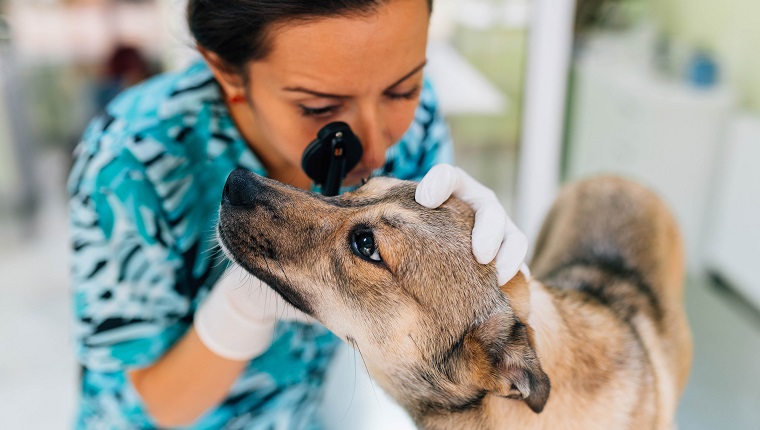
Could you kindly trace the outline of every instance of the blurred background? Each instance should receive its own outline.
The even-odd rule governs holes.
[[[760,279],[756,273],[760,255],[760,0],[435,0],[428,71],[437,88],[455,139],[458,165],[495,190],[520,227],[533,239],[544,212],[560,183],[599,172],[614,172],[637,179],[659,191],[674,211],[684,233],[688,254],[687,308],[694,336],[695,353],[692,375],[678,413],[679,429],[759,429],[760,421]],[[176,69],[197,58],[185,29],[182,0],[0,0],[0,397],[0,429],[70,428],[77,399],[77,368],[69,335],[70,316],[65,182],[72,150],[88,120],[123,88],[162,71]],[[361,415],[361,401],[337,400],[342,425],[351,413]]]

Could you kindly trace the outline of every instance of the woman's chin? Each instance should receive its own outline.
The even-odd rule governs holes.
[[[362,171],[360,172],[352,172],[347,175],[342,185],[350,187],[361,185],[363,181],[369,179],[371,176],[372,171]]]

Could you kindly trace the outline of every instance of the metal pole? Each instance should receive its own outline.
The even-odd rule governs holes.
[[[533,0],[527,61],[525,102],[522,129],[522,138],[518,168],[516,218],[517,224],[527,236],[531,244],[535,241],[542,221],[551,204],[559,186],[562,147],[568,79],[573,41],[573,27],[575,12],[575,0]]]

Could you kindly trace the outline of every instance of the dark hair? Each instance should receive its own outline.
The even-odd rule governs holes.
[[[362,16],[371,14],[381,5],[390,0],[188,0],[187,19],[190,31],[198,44],[204,48],[217,54],[221,60],[238,71],[242,71],[245,63],[251,60],[258,60],[266,57],[271,47],[267,37],[272,25],[293,21],[305,21],[327,17],[348,16]],[[432,12],[432,0],[427,0],[429,8]]]
[[[135,47],[128,45],[117,45],[106,62],[105,73],[109,78],[118,79],[131,72],[139,74],[148,77],[151,73],[151,68],[149,63],[141,52]]]

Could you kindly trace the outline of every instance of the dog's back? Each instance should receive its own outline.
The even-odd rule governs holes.
[[[538,240],[531,268],[535,276],[555,293],[557,300],[578,303],[591,303],[609,308],[612,314],[631,330],[638,344],[631,346],[645,352],[645,364],[651,371],[659,404],[675,402],[684,388],[691,363],[691,339],[683,307],[683,254],[681,240],[674,219],[664,204],[654,193],[635,183],[616,177],[600,177],[569,185],[561,192],[546,220]]]

